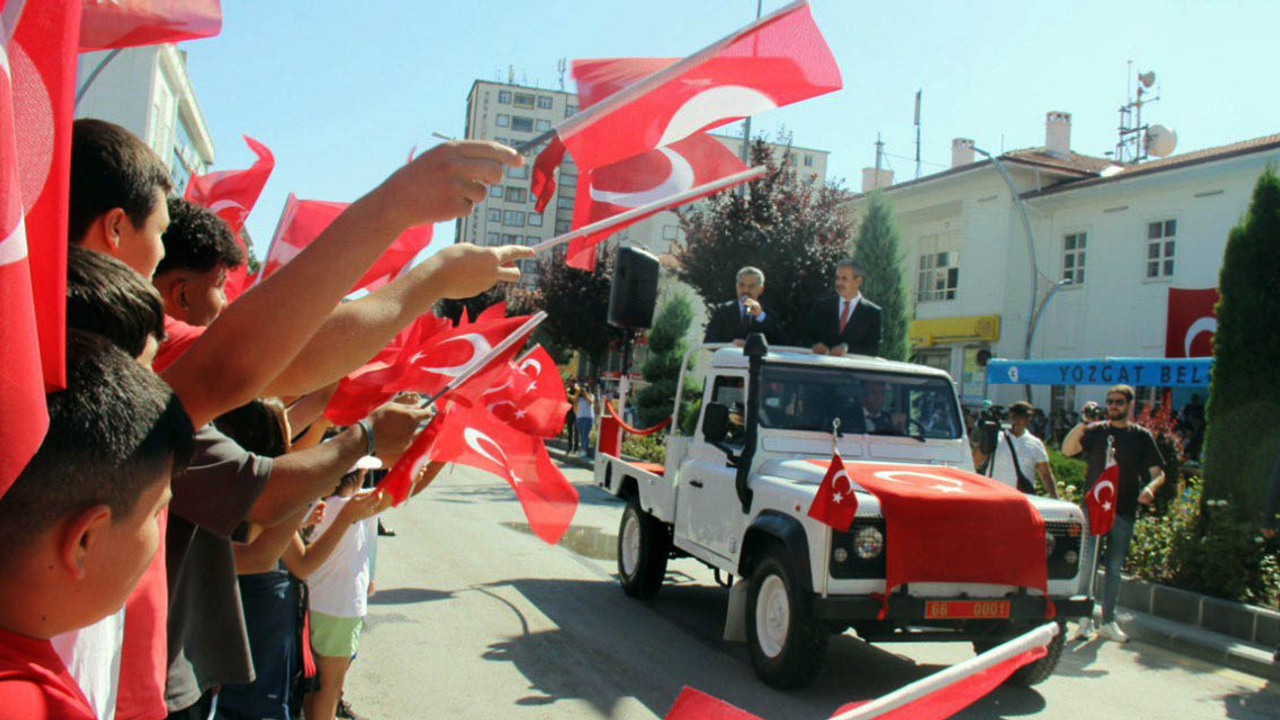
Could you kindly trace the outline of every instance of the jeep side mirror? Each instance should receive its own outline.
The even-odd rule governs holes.
[[[720,403],[708,403],[704,409],[703,428],[703,436],[707,443],[716,445],[724,441],[728,433],[729,408],[725,405]]]

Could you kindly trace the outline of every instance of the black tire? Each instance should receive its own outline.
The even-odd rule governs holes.
[[[617,562],[621,585],[625,593],[630,597],[647,600],[653,598],[660,590],[664,581],[667,563],[671,548],[671,530],[669,525],[660,521],[641,509],[637,498],[633,495],[629,498],[620,523],[618,535]]]
[[[1061,658],[1067,635],[1067,629],[1064,621],[1058,620],[1059,632],[1050,643],[1047,648],[1047,653],[1043,658],[1023,666],[1010,675],[1005,681],[1004,685],[1027,687],[1034,686],[1048,679],[1054,671]],[[985,641],[973,641],[975,652],[981,653],[996,647],[1001,642]]]
[[[826,655],[829,628],[812,616],[812,595],[801,590],[797,583],[794,570],[779,548],[770,547],[755,566],[751,577],[747,601],[746,631],[752,663],[758,677],[770,686],[780,689],[797,689],[809,685],[818,674]]]

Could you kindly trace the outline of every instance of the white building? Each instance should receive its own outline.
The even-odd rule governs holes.
[[[172,44],[128,48],[122,50],[83,53],[78,56],[76,118],[94,117],[121,125],[153,148],[170,169],[176,194],[181,196],[191,175],[205,174],[214,160],[214,145],[186,70],[186,53]]]
[[[999,158],[1017,189],[1016,200],[990,160],[976,158],[972,140],[954,140],[951,169],[897,185],[881,180],[900,226],[913,315],[910,336],[915,360],[949,370],[969,403],[988,397],[1001,405],[1022,397],[1023,387],[1006,385],[985,387],[978,359],[981,349],[1001,358],[1023,358],[1031,318],[1031,262],[1017,201],[1025,204],[1034,240],[1037,308],[1057,283],[1062,283],[1043,311],[1029,351],[1031,359],[1109,357],[1164,357],[1169,288],[1215,288],[1228,233],[1246,211],[1253,186],[1268,162],[1280,161],[1280,134],[1136,164],[1118,165],[1105,158],[1085,156],[1070,149],[1071,115],[1052,111],[1046,118],[1046,146],[1003,153]],[[1047,409],[1076,408],[1086,399],[1100,399],[1106,388],[1098,386],[1032,387],[1034,405]],[[857,222],[868,197],[862,193],[845,206]],[[1180,390],[1173,399],[1179,407],[1192,391]]]

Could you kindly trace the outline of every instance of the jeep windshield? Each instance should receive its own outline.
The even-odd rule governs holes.
[[[840,418],[840,433],[901,436],[919,439],[956,439],[962,437],[962,427],[951,383],[944,378],[923,375],[766,363],[762,369],[760,424],[763,428],[789,430],[831,432],[833,418]]]

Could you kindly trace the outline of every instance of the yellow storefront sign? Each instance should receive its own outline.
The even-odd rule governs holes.
[[[943,343],[978,341],[995,341],[999,339],[1000,329],[1000,315],[981,315],[973,316],[912,320],[909,329],[909,340],[913,347],[928,347]]]

